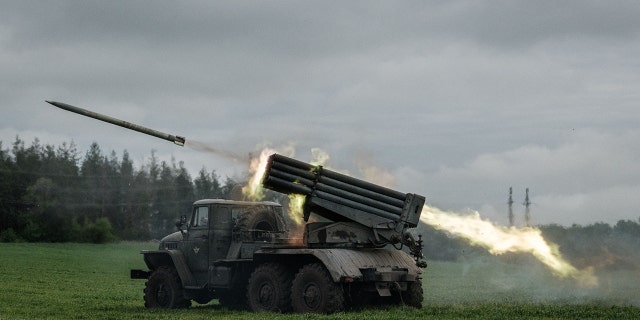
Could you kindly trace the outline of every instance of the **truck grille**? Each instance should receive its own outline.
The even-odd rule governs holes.
[[[178,243],[176,242],[166,242],[168,243],[164,243],[163,248],[165,250],[176,250],[178,247]]]

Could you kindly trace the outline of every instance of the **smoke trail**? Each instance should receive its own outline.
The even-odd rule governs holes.
[[[241,156],[229,151],[215,148],[203,142],[197,141],[189,139],[185,141],[185,145],[196,151],[201,151],[213,153],[226,159],[230,160],[234,162],[246,162],[250,161],[248,156]]]

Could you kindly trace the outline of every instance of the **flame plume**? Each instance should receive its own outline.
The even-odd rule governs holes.
[[[276,151],[269,148],[263,149],[258,157],[254,157],[250,159],[250,163],[249,172],[250,177],[247,185],[242,188],[242,192],[245,197],[246,198],[253,201],[261,201],[264,197],[264,191],[261,184],[261,180],[265,172],[268,159],[271,154],[276,153]]]
[[[295,152],[292,147],[287,147],[280,151],[269,148],[263,148],[258,157],[254,157],[250,160],[249,175],[249,179],[246,186],[241,189],[245,198],[254,201],[259,201],[265,198],[264,191],[261,182],[263,176],[265,172],[269,156],[275,153],[279,153],[289,156],[293,156]],[[288,210],[290,219],[298,226],[302,225],[303,210],[302,209],[305,200],[305,196],[293,194],[288,196],[289,200]],[[320,148],[311,148],[312,160],[309,162],[314,165],[324,165],[330,158],[329,154]]]
[[[545,265],[556,275],[562,278],[573,278],[581,285],[588,287],[597,286],[598,282],[591,269],[579,270],[563,258],[558,249],[557,245],[547,243],[539,229],[528,227],[520,229],[513,227],[505,227],[496,225],[486,220],[481,219],[479,213],[464,216],[449,212],[445,212],[425,205],[421,217],[421,221],[436,228],[464,238],[472,244],[484,247],[492,254],[497,255],[509,252],[523,252],[531,254]]]

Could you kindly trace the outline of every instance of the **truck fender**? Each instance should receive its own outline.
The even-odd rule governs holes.
[[[382,250],[373,250],[369,251],[359,250],[337,249],[325,249],[321,250],[314,250],[314,256],[318,258],[325,266],[333,278],[336,282],[345,278],[358,279],[363,279],[362,269],[371,268],[381,270],[379,271],[395,268],[406,268],[406,280],[414,281],[422,272],[421,268],[416,267],[413,259],[402,251]]]
[[[264,248],[254,253],[254,259],[261,261],[272,260],[282,256],[289,256],[293,258],[305,256],[312,256],[324,265],[334,282],[338,282],[348,278],[355,279],[363,279],[364,276],[361,270],[372,268],[381,271],[389,273],[394,269],[406,269],[403,278],[407,281],[415,281],[422,275],[422,269],[416,266],[415,261],[407,253],[397,250],[374,249],[372,250],[355,250],[338,248],[330,249],[310,249],[306,248],[276,249],[270,249]]]
[[[196,287],[197,284],[191,272],[188,267],[182,252],[178,250],[144,250],[141,252],[144,256],[144,260],[147,266],[150,270],[154,270],[161,266],[167,265],[172,266],[176,269],[181,280],[183,287]]]

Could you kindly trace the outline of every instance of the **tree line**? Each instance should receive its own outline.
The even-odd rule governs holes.
[[[189,213],[191,205],[196,199],[209,198],[228,198],[238,190],[236,182],[231,178],[221,179],[214,170],[208,171],[204,168],[193,179],[182,163],[159,161],[153,151],[144,164],[136,169],[126,149],[119,158],[114,151],[108,154],[104,153],[95,141],[82,156],[73,142],[55,146],[41,144],[37,138],[28,146],[17,136],[10,148],[5,148],[0,140],[0,241],[61,242],[106,242],[114,240],[141,240],[158,239],[176,230],[175,221],[180,215]]]

